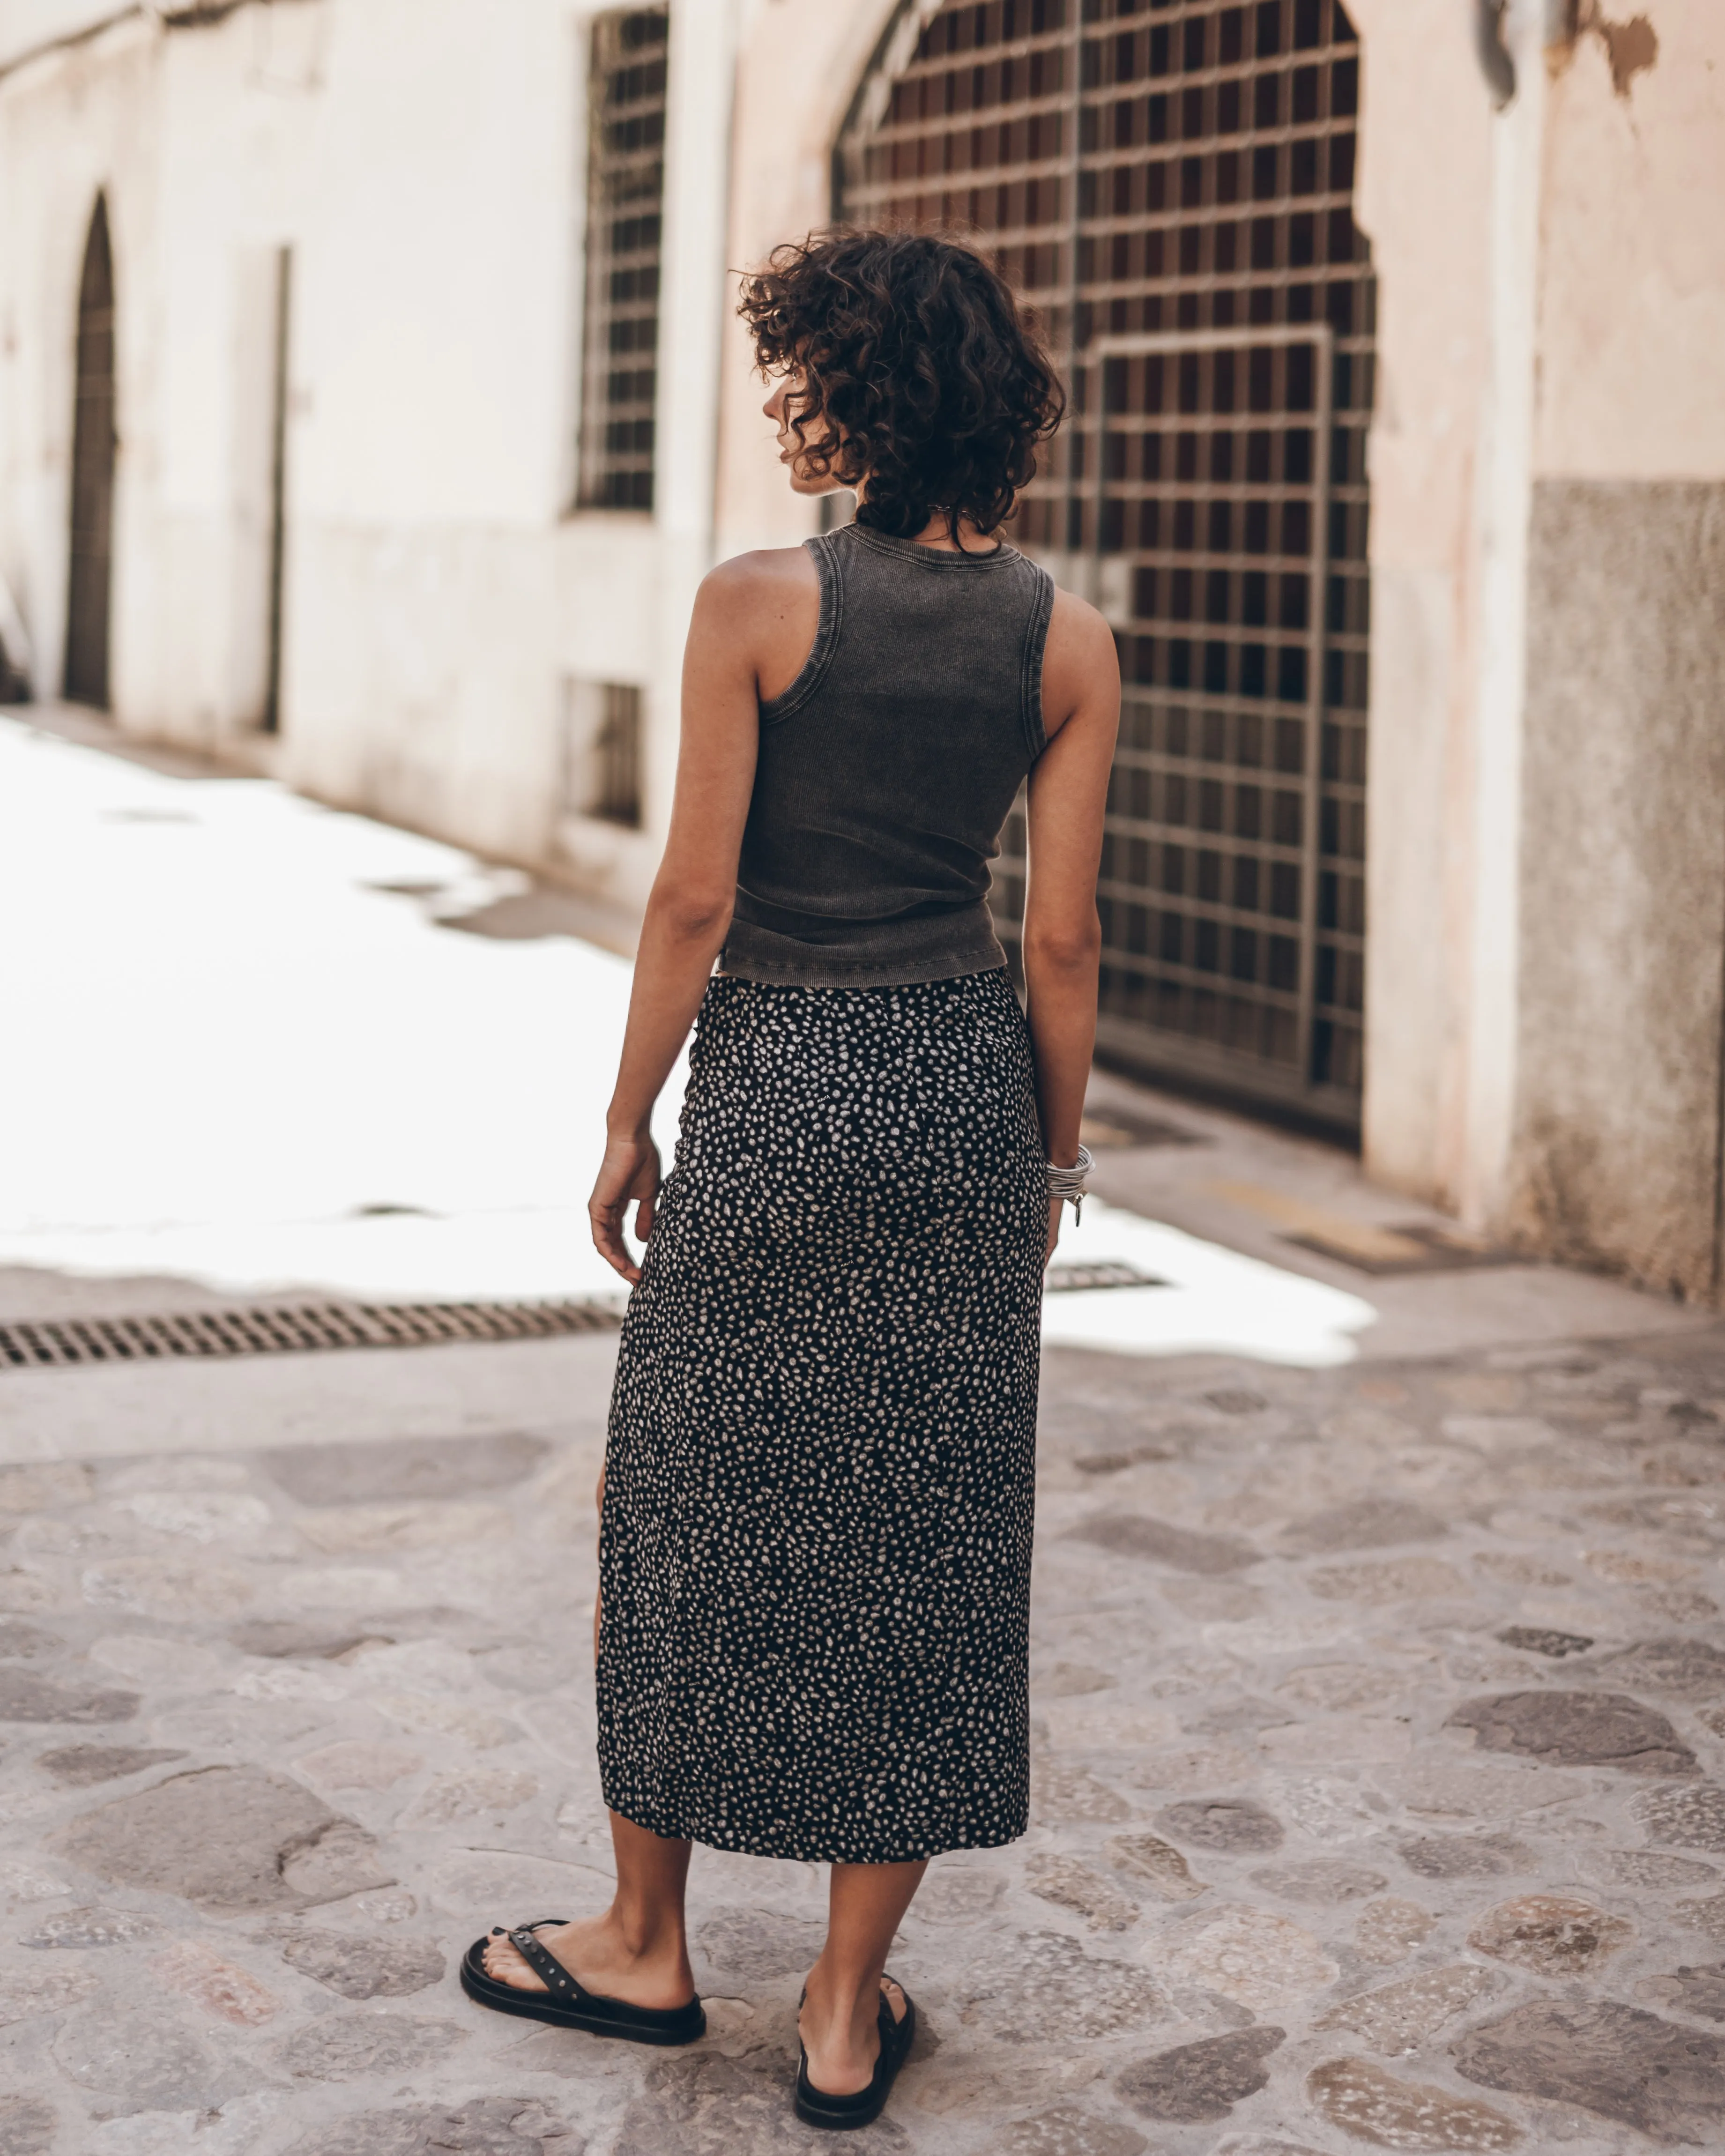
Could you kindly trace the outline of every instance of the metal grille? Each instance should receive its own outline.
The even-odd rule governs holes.
[[[1106,1290],[1167,1287],[1170,1283],[1127,1262],[1107,1260],[1088,1263],[1056,1264],[1050,1265],[1044,1281],[1047,1293],[1091,1292]]]
[[[669,13],[660,8],[604,14],[593,25],[589,64],[586,300],[579,501],[582,506],[646,510],[653,507],[655,427]]]
[[[234,1357],[255,1354],[530,1339],[616,1329],[622,1313],[598,1302],[562,1301],[539,1303],[454,1303],[362,1305],[307,1303],[187,1311],[157,1316],[20,1321],[0,1325],[0,1370]]]
[[[1158,1075],[1183,1075],[1348,1127],[1357,1122],[1361,1065],[1368,603],[1364,439],[1372,390],[1373,285],[1352,208],[1358,84],[1357,38],[1340,0],[989,0],[983,6],[905,1],[852,107],[834,163],[839,210],[853,221],[946,225],[983,234],[1005,275],[1040,311],[1068,381],[1071,417],[1020,510],[1014,536],[1100,604],[1117,631],[1126,691],[1099,893],[1104,935],[1100,1043],[1111,1059]],[[1004,837],[995,891],[1008,932],[1024,905],[1024,821],[1016,814]]]

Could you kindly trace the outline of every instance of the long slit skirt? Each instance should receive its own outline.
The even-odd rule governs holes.
[[[1004,968],[942,982],[850,990],[714,980],[699,1015],[678,1149],[624,1325],[610,1419],[601,1539],[598,1753],[607,1804],[656,1834],[759,1855],[807,1861],[895,1861],[1009,1841],[1028,1819],[1028,1622],[1046,1183],[1026,1024]]]

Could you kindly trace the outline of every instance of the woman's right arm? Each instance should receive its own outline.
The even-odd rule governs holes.
[[[1106,797],[1119,720],[1120,681],[1113,636],[1101,616],[1084,602],[1057,592],[1045,651],[1043,680],[1045,726],[1051,739],[1030,773],[1028,788],[1029,873],[1021,951],[1044,1142],[1050,1161],[1063,1167],[1076,1163],[1085,1094],[1094,1048],[1101,933],[1096,899]],[[1048,1250],[1051,1255],[1060,1229],[1060,1202],[1050,1200]]]
[[[693,610],[685,659],[681,735],[670,830],[643,921],[618,1080],[608,1114],[606,1150],[588,1208],[594,1243],[613,1268],[633,1283],[640,1275],[623,1235],[627,1209],[635,1204],[637,1235],[650,1234],[660,1167],[649,1129],[654,1106],[694,1021],[731,921],[742,839],[752,788],[758,734],[757,670],[762,648],[783,607],[783,578],[773,557],[756,555],[723,564],[704,579]]]

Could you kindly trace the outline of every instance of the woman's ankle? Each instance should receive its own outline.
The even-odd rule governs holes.
[[[685,1926],[675,1914],[643,1909],[638,1905],[624,1905],[614,1900],[604,1919],[614,1949],[621,1958],[644,1967],[682,1966],[688,1963]]]
[[[806,1989],[806,2005],[822,2025],[839,2030],[848,2027],[854,2035],[860,2035],[873,2025],[877,2015],[880,1985],[878,1978],[867,1972],[854,1976],[839,1975],[819,1961],[810,1971]]]

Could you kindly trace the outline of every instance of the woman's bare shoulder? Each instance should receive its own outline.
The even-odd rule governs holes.
[[[701,591],[729,607],[755,603],[769,605],[803,593],[819,593],[818,573],[807,549],[800,547],[752,550],[731,557],[716,565],[703,580]]]
[[[1118,656],[1112,630],[1101,613],[1092,605],[1067,590],[1056,588],[1045,643],[1043,669],[1044,728],[1050,739],[1084,706],[1117,704],[1119,685]]]
[[[1101,660],[1113,665],[1114,634],[1104,616],[1091,604],[1064,588],[1055,587],[1045,648],[1048,655],[1094,664]]]
[[[697,644],[752,675],[758,696],[768,701],[779,695],[794,680],[814,644],[819,628],[820,604],[819,579],[812,558],[803,548],[760,549],[730,558],[708,572],[701,585],[691,633]]]

